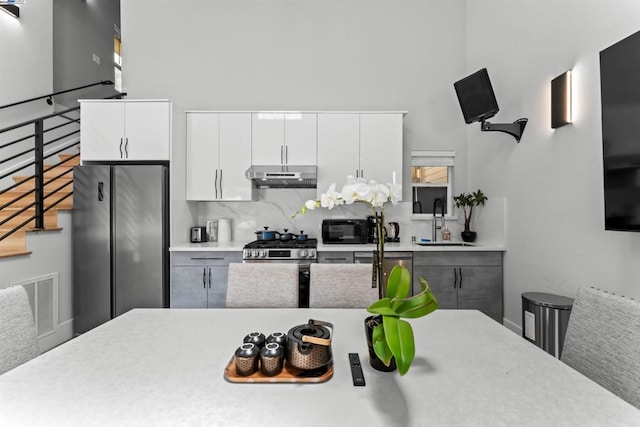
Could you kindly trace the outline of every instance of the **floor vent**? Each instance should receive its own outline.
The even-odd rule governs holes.
[[[14,283],[10,286],[23,286],[27,292],[33,315],[39,339],[49,335],[57,333],[58,323],[58,272],[49,274],[29,279]]]

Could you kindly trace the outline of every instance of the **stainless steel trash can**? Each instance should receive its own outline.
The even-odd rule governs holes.
[[[522,294],[522,313],[523,337],[541,348],[557,358],[560,358],[569,319],[574,299],[563,296],[545,293],[533,292],[527,292]]]

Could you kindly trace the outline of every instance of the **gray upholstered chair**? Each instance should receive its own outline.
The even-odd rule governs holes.
[[[640,408],[640,302],[592,288],[581,288],[577,293],[569,320],[561,360],[581,373],[633,405]]]
[[[285,263],[233,263],[229,264],[226,307],[238,308],[242,307],[265,308],[298,308],[298,265]]]
[[[370,304],[378,299],[378,288],[372,288],[372,264],[311,264],[310,275],[309,305],[313,308],[367,308]]]
[[[0,375],[37,356],[39,352],[36,330],[30,304],[26,290],[21,286],[16,286],[0,290]]]

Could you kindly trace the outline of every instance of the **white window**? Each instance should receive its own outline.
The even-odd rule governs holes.
[[[439,198],[443,203],[446,216],[453,216],[452,184],[453,178],[453,171],[455,159],[455,151],[411,151],[411,158],[412,194],[413,209],[412,211],[414,215],[433,215],[434,202]]]
[[[114,24],[114,87],[116,91],[122,92],[122,70],[121,72],[122,64],[122,46],[120,30],[118,26]]]

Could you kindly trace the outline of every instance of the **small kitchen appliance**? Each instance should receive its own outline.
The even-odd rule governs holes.
[[[216,220],[208,220],[206,223],[206,230],[207,240],[211,242],[216,242],[218,239],[218,221]]]
[[[400,234],[399,229],[400,231],[399,223],[397,222],[389,222],[389,227],[386,236],[386,241],[389,242],[399,242],[400,240]]]
[[[191,227],[190,241],[194,243],[198,243],[205,242],[207,239],[206,227],[201,226]]]
[[[355,219],[325,219],[322,223],[322,242],[326,244],[364,244],[368,243],[369,226],[367,220]]]

